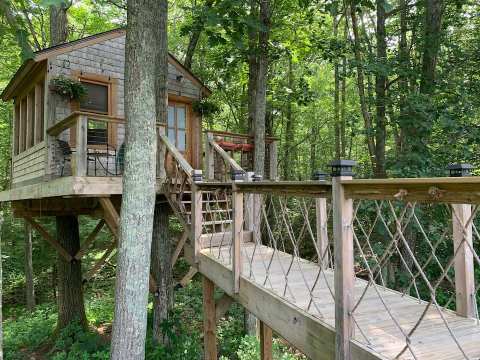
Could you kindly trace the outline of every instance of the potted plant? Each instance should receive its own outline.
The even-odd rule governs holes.
[[[51,79],[50,86],[50,90],[63,98],[67,99],[71,101],[79,101],[83,99],[87,94],[87,88],[79,81],[61,75]]]

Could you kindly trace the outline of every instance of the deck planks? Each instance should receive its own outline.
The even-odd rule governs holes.
[[[328,269],[319,273],[319,265],[303,259],[295,259],[292,263],[292,256],[284,252],[278,251],[266,246],[247,243],[242,245],[243,269],[242,276],[267,289],[291,304],[296,306],[331,326],[335,327],[335,306],[332,294],[334,290],[334,270]],[[355,278],[355,303],[359,299],[367,286],[366,293],[354,313],[355,324],[354,339],[390,360],[396,358],[406,346],[405,336],[415,325],[427,306],[426,302],[377,285],[377,290],[365,280]],[[422,321],[410,338],[411,352],[408,348],[397,358],[405,360],[447,360],[466,359],[448,330],[435,306],[431,305]],[[480,324],[474,319],[461,317],[452,311],[442,309],[442,314],[469,359],[480,359]],[[230,245],[219,248],[205,249],[201,252],[213,258],[227,268],[231,270]],[[392,316],[390,316],[377,293],[382,296]],[[288,277],[288,287],[284,286]],[[309,289],[313,289],[311,298]],[[393,317],[401,328],[393,321]],[[313,296],[314,303],[310,303]]]

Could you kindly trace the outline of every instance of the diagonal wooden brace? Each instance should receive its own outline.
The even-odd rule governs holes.
[[[90,280],[104,265],[116,247],[116,241],[114,240],[110,246],[107,249],[102,256],[92,268],[87,273],[84,278],[84,282],[86,282]]]
[[[98,198],[104,212],[104,218],[105,222],[116,239],[118,239],[119,235],[120,217],[112,202],[110,198],[106,197]]]
[[[80,260],[88,251],[89,246],[93,243],[96,238],[98,234],[102,229],[105,224],[105,220],[103,219],[98,222],[98,223],[94,229],[82,245],[80,249],[74,257],[76,260]]]
[[[27,221],[31,226],[37,230],[37,231],[44,239],[46,241],[68,262],[71,262],[74,258],[58,243],[56,239],[49,234],[43,226],[35,221],[32,217],[28,216],[24,216],[25,221]]]
[[[181,251],[183,248],[190,234],[191,233],[187,230],[184,230],[184,231],[179,240],[173,253],[172,258],[171,264],[172,268],[173,268],[177,261]]]

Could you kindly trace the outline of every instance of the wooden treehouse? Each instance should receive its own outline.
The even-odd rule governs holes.
[[[250,136],[202,129],[202,118],[193,112],[192,104],[211,92],[171,55],[169,59],[168,94],[168,118],[158,124],[157,198],[167,203],[185,228],[173,255],[176,260],[182,249],[193,270],[203,274],[205,359],[216,359],[215,318],[223,305],[213,300],[215,285],[259,318],[262,359],[271,359],[272,330],[312,359],[480,359],[480,328],[477,302],[480,270],[478,219],[477,213],[480,202],[480,179],[469,176],[469,166],[450,166],[452,176],[443,178],[356,180],[352,178],[353,161],[332,162],[331,182],[320,172],[309,182],[283,182],[276,177],[277,152],[275,138],[266,139],[266,176],[262,179],[251,172],[253,142]],[[15,215],[26,219],[65,260],[81,259],[93,242],[98,231],[105,225],[112,231],[114,241],[97,265],[85,275],[86,280],[99,270],[116,246],[122,191],[124,124],[123,112],[124,56],[125,32],[115,30],[44,50],[22,65],[3,93],[2,100],[14,102],[11,189],[0,193],[0,201],[11,203]],[[76,254],[68,253],[40,223],[39,216],[90,215],[101,220]],[[89,92],[81,102],[65,99],[50,84],[59,75],[82,82]]]

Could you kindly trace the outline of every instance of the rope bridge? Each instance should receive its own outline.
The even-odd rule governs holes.
[[[196,183],[196,191],[209,200],[201,215],[202,231],[196,245],[199,251],[232,270],[235,292],[242,293],[240,277],[256,284],[334,328],[336,332],[336,352],[348,358],[352,342],[371,350],[380,359],[480,359],[480,332],[477,297],[480,285],[474,275],[479,271],[480,259],[478,255],[479,240],[478,221],[480,182],[474,178],[405,179],[393,180],[355,180],[342,176],[333,178],[331,182],[260,182],[238,181],[233,184]],[[212,221],[220,220],[229,222],[220,232],[212,227]]]

